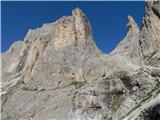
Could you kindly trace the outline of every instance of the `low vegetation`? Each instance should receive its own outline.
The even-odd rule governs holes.
[[[32,89],[25,85],[21,88],[21,89],[25,91],[38,91],[38,89],[36,88]]]
[[[82,87],[83,86],[88,82],[86,81],[74,81],[67,86],[73,86],[77,89]]]
[[[148,55],[144,56],[144,59],[147,61],[151,59],[157,52],[158,51],[155,51],[153,52]]]
[[[110,107],[111,111],[115,112],[125,99],[125,97],[124,96],[120,96],[118,97],[112,102]]]

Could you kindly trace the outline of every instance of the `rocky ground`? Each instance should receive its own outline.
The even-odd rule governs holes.
[[[1,54],[2,61],[1,88],[1,119],[4,120],[159,120],[160,116],[160,55],[160,1],[151,1],[146,3],[145,15],[142,22],[143,24],[140,30],[132,17],[128,15],[128,32],[126,36],[110,54],[103,54],[96,46],[93,39],[91,26],[85,14],[78,8],[74,9],[72,12],[72,16],[65,16],[61,18],[53,23],[45,24],[40,28],[33,30],[29,30],[24,40],[15,42],[10,48],[9,50]]]

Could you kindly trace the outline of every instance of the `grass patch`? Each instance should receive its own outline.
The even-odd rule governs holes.
[[[25,91],[38,91],[38,89],[36,88],[32,89],[26,86],[23,86],[21,89]]]
[[[113,75],[108,77],[103,78],[103,80],[109,80],[116,79],[116,76]]]
[[[146,61],[150,60],[157,52],[158,51],[155,51],[153,52],[148,55],[144,56],[144,59],[146,59]]]
[[[77,89],[80,88],[86,84],[88,82],[86,81],[81,81],[83,82],[78,81],[74,81],[67,86],[74,86],[76,90]]]
[[[125,99],[125,97],[124,96],[120,96],[118,97],[112,102],[110,107],[111,111],[115,112]]]

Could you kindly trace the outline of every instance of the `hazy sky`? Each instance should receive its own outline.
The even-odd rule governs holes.
[[[141,29],[142,18],[144,15],[145,3],[142,1],[133,1],[117,2],[113,1],[107,2],[108,1],[100,2],[97,1],[93,2],[78,2],[53,2],[55,1],[49,2],[34,2],[30,1],[32,2],[2,2],[2,7],[1,11],[2,19],[2,34],[1,32],[2,38],[2,50],[0,51],[6,51],[13,42],[17,40],[23,40],[29,28],[33,29],[41,26],[45,23],[49,23],[53,22],[61,17],[65,15],[66,16],[71,15],[71,10],[77,7],[79,7],[85,13],[91,24],[93,29],[93,35],[96,43],[99,49],[105,53],[107,53],[114,49],[119,42],[119,41],[123,39],[126,34],[127,15],[131,15],[133,17],[138,24]]]

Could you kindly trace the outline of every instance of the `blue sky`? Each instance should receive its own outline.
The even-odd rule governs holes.
[[[37,2],[29,1],[27,2],[2,2],[1,11],[2,20],[1,23],[1,38],[1,45],[2,43],[1,50],[2,52],[7,50],[12,43],[17,40],[23,40],[29,28],[33,29],[42,26],[42,24],[46,23],[50,23],[55,21],[61,17],[65,15],[71,15],[71,10],[77,7],[79,7],[85,13],[91,24],[93,29],[93,34],[96,44],[101,51],[105,53],[108,53],[114,49],[119,42],[119,41],[123,39],[126,34],[127,30],[126,28],[127,20],[127,16],[130,15],[133,17],[138,24],[141,29],[142,18],[144,15],[145,3],[142,1],[122,1],[124,2],[118,1],[119,2],[113,1],[105,1],[101,2],[96,1],[92,2],[87,1],[67,2],[61,1],[57,2],[53,1],[47,2]]]

